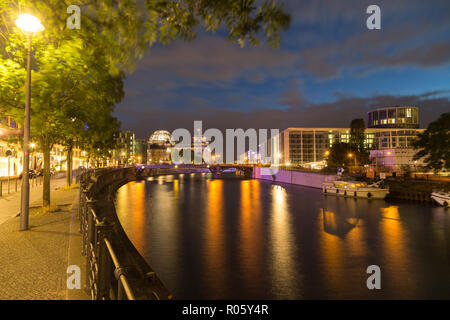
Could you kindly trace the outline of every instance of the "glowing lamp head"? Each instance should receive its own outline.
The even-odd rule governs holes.
[[[44,30],[44,26],[41,23],[39,19],[29,14],[21,14],[15,22],[15,23],[23,32],[28,33],[35,33],[40,32]]]

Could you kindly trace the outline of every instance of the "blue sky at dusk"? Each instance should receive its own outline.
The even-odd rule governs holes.
[[[281,47],[272,50],[266,46],[240,48],[238,44],[227,41],[222,30],[215,34],[200,31],[196,40],[189,42],[176,41],[169,46],[154,46],[137,65],[135,72],[127,76],[125,83],[126,98],[117,106],[116,113],[122,123],[123,129],[133,129],[140,138],[146,138],[156,129],[173,130],[180,127],[192,129],[194,120],[203,120],[204,128],[283,128],[296,126],[309,127],[347,127],[353,118],[363,117],[370,108],[399,104],[415,105],[420,108],[422,128],[442,113],[450,111],[450,1],[362,1],[308,1],[284,0],[284,4],[292,19],[290,29],[282,34]],[[381,30],[368,30],[366,26],[366,7],[375,3],[381,7]]]

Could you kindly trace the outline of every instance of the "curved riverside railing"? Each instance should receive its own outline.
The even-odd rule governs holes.
[[[114,192],[122,185],[139,177],[141,171],[137,171],[136,168],[126,168],[122,169],[102,169],[85,171],[76,178],[80,183],[79,208],[80,230],[83,237],[83,253],[86,257],[86,281],[85,288],[94,300],[130,300],[143,299],[158,300],[171,299],[172,296],[129,240],[119,222],[112,199]]]

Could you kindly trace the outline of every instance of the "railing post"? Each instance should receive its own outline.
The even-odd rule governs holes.
[[[109,253],[108,249],[104,240],[111,234],[112,229],[112,225],[105,219],[96,225],[96,252],[98,268],[97,289],[97,299],[109,299],[110,295],[109,293],[111,284],[111,277],[113,268],[111,259]]]
[[[93,291],[93,287],[95,280],[95,266],[90,265],[95,262],[95,244],[92,239],[92,234],[94,230],[95,226],[93,220],[93,216],[91,212],[87,206],[86,211],[85,218],[87,218],[85,229],[83,235],[83,250],[86,257],[86,279],[85,290],[94,300],[95,298]]]

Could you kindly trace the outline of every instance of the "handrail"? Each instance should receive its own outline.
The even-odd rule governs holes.
[[[137,173],[135,168],[128,168],[124,169],[96,170],[83,171],[77,174],[77,180],[80,184],[79,208],[80,231],[83,240],[82,253],[86,258],[86,281],[85,288],[93,300],[122,299],[134,300],[139,299],[172,299],[172,295],[164,286],[161,281],[154,273],[126,236],[117,219],[114,208],[111,212],[110,194],[114,185],[130,179],[136,179]]]
[[[127,278],[123,273],[119,273],[118,276],[118,281],[120,281],[127,296],[128,300],[136,300],[133,292],[130,286]],[[115,267],[115,270],[121,270],[121,267],[117,257],[108,239],[106,238],[105,237],[104,241],[108,249],[110,255]]]

